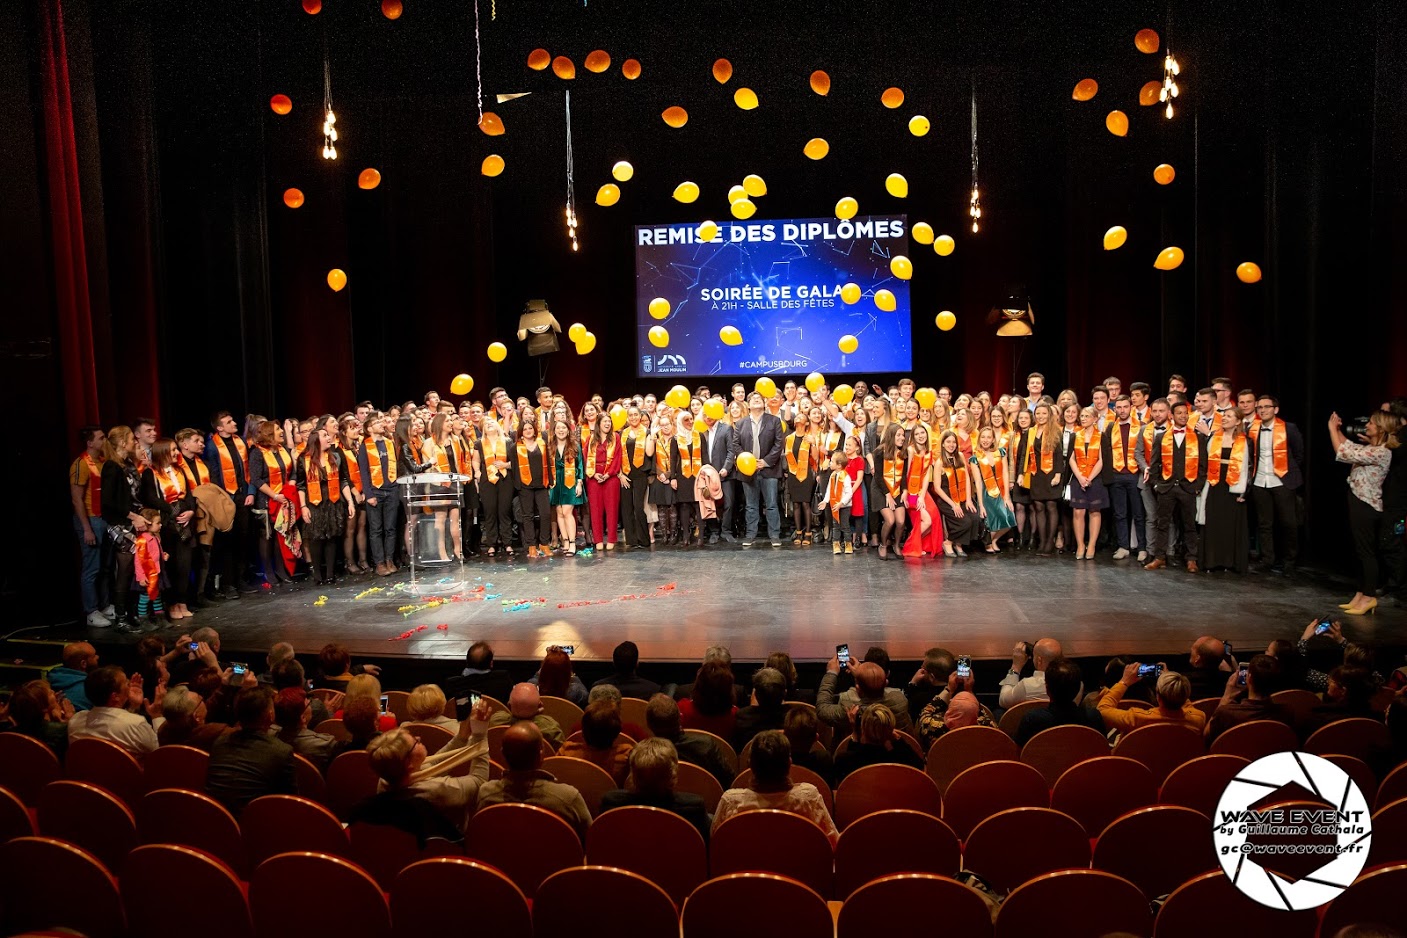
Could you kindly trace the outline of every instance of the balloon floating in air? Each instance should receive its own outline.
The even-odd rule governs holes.
[[[527,64],[530,69],[541,71],[547,69],[551,63],[551,56],[547,49],[537,48],[530,52],[527,59]]]
[[[940,256],[948,256],[952,254],[955,249],[955,240],[950,236],[945,234],[939,236],[934,240],[933,245],[935,252]]]
[[[763,178],[755,174],[748,174],[743,181],[743,187],[749,197],[756,198],[767,195],[767,187]]]
[[[608,183],[600,186],[595,198],[596,204],[606,207],[614,205],[619,201],[621,193],[619,187],[613,183]]]
[[[1140,29],[1135,35],[1134,40],[1138,50],[1146,54],[1154,54],[1160,49],[1160,36],[1153,28]]]
[[[853,305],[861,299],[862,295],[862,291],[859,285],[852,282],[848,282],[841,287],[841,297],[843,302],[848,305]]]
[[[571,80],[575,78],[575,67],[571,59],[565,56],[556,56],[552,62],[552,70],[557,77],[564,80]]]
[[[380,5],[381,11],[384,17],[390,20],[396,20],[403,14],[403,5],[401,0],[382,0]]]
[[[505,134],[505,127],[498,115],[490,111],[485,111],[478,123],[478,128],[485,134],[489,136],[495,136]]]
[[[776,395],[777,391],[776,385],[773,379],[766,376],[761,376],[755,383],[754,389],[757,393],[761,394],[764,399],[770,399]]]
[[[628,412],[626,408],[618,404],[612,407],[609,412],[613,430],[620,431],[626,426],[628,419]]]
[[[1104,250],[1109,251],[1116,250],[1125,244],[1127,237],[1127,230],[1122,226],[1115,225],[1109,228],[1105,233],[1103,237],[1103,246]]]
[[[597,74],[605,72],[609,69],[611,62],[609,54],[604,51],[598,49],[589,53],[584,61],[584,67],[589,71]]]
[[[748,193],[743,185],[735,185],[730,188],[727,196],[730,204],[734,203],[740,200],[748,197]]]
[[[908,126],[909,132],[916,137],[922,137],[927,135],[931,129],[931,125],[929,119],[922,115],[916,115],[910,119]]]
[[[270,100],[270,107],[273,112],[279,115],[286,115],[291,112],[292,106],[292,101],[287,95],[279,93],[272,96]]]
[[[950,311],[945,310],[936,315],[936,325],[942,331],[950,331],[956,326],[956,316]]]
[[[462,395],[470,393],[474,385],[473,377],[466,373],[461,373],[453,378],[450,387],[451,393],[457,395]]]
[[[1129,123],[1127,115],[1120,110],[1115,109],[1109,112],[1105,119],[1106,127],[1110,133],[1116,136],[1123,137],[1127,135],[1129,128]]]
[[[619,182],[626,182],[633,178],[633,168],[632,164],[626,161],[619,161],[612,167],[612,176]]]
[[[733,67],[731,62],[725,58],[719,58],[713,63],[712,70],[712,74],[715,80],[721,84],[725,84],[731,79],[733,72]]]
[[[1253,284],[1259,282],[1262,278],[1262,272],[1259,266],[1253,262],[1243,262],[1236,267],[1236,277],[1242,282],[1248,284]]]
[[[321,0],[302,0],[302,7],[305,12],[310,15],[316,15],[322,10],[322,4]]]
[[[730,210],[733,216],[741,220],[745,220],[752,217],[756,211],[756,205],[749,198],[742,198],[732,203]]]
[[[937,398],[937,392],[932,388],[928,387],[924,387],[919,389],[914,393],[914,397],[919,403],[922,408],[931,410],[936,402]]]
[[[719,235],[719,226],[713,221],[707,220],[701,223],[697,231],[697,235],[700,241],[711,242]]]
[[[668,346],[669,340],[669,333],[664,327],[658,326],[653,326],[648,332],[648,338],[651,344],[656,347],[663,348]]]
[[[896,299],[893,293],[886,289],[880,289],[875,291],[874,300],[876,307],[882,311],[889,312],[893,312],[896,308]]]
[[[288,188],[283,194],[283,200],[286,206],[292,209],[296,209],[302,206],[305,200],[303,192],[297,188]]]
[[[841,220],[848,220],[854,217],[858,211],[858,202],[852,197],[847,196],[842,198],[836,203],[835,210],[836,217]]]
[[[857,338],[852,334],[847,334],[842,336],[838,342],[838,347],[841,352],[847,354],[853,354],[858,348],[859,343]]]
[[[586,355],[595,349],[597,340],[594,333],[587,331],[575,345],[576,350],[579,355]]]
[[[804,152],[807,157],[813,160],[820,160],[827,156],[830,148],[828,142],[823,138],[818,137],[810,140],[804,145]]]
[[[570,325],[568,331],[569,340],[575,343],[581,341],[587,331],[582,323],[578,322]]]
[[[892,196],[899,198],[905,198],[908,194],[908,183],[905,177],[898,173],[892,173],[886,178],[885,185],[887,192]]]
[[[889,87],[881,94],[881,102],[885,108],[894,109],[900,107],[905,99],[904,92],[900,89],[896,87]]]
[[[746,110],[751,110],[759,107],[759,100],[757,94],[751,89],[746,87],[742,87],[737,89],[734,95],[735,104],[741,109]]]
[[[913,269],[912,262],[906,257],[902,255],[895,255],[890,262],[891,272],[898,278],[902,280],[911,280],[913,273]]]
[[[933,243],[935,236],[933,228],[927,222],[918,222],[913,225],[911,229],[911,234],[914,240],[919,244],[928,245]]]
[[[812,372],[805,378],[805,385],[809,392],[813,394],[818,393],[825,384],[825,378],[820,372]]]
[[[669,406],[677,409],[687,407],[690,401],[690,395],[688,389],[681,385],[675,385],[665,394],[665,403]]]
[[[1160,93],[1162,84],[1156,80],[1145,83],[1141,88],[1139,94],[1139,104],[1142,106],[1151,106],[1159,103]]]
[[[697,184],[691,181],[684,181],[677,185],[673,192],[672,196],[675,200],[685,204],[695,202],[699,196],[699,188]]]
[[[670,127],[676,129],[681,128],[688,122],[688,115],[686,110],[679,106],[671,106],[663,111],[661,115],[664,122]]]
[[[501,174],[504,170],[505,166],[505,162],[501,156],[496,154],[490,154],[483,159],[481,166],[481,174],[487,177],[495,177]]]
[[[1086,78],[1077,82],[1073,89],[1072,96],[1074,100],[1082,102],[1092,100],[1098,92],[1098,82],[1091,78]]]
[[[657,297],[652,299],[648,305],[648,311],[651,317],[657,320],[662,320],[668,317],[671,311],[671,305],[669,301],[662,297]]]
[[[1181,265],[1184,259],[1184,251],[1178,246],[1169,246],[1161,251],[1155,261],[1154,265],[1158,270],[1169,271],[1175,269]]]
[[[487,357],[493,362],[500,363],[506,359],[507,355],[507,348],[502,342],[492,342],[487,349]]]
[[[736,467],[744,476],[752,476],[755,472],[757,468],[757,459],[755,455],[750,452],[744,451],[737,456],[735,463]]]
[[[703,412],[706,418],[715,420],[719,420],[723,418],[725,411],[722,401],[716,398],[711,398],[703,403]]]
[[[358,187],[364,190],[369,190],[377,188],[381,182],[381,175],[377,169],[373,168],[367,168],[360,172],[358,179]]]
[[[622,65],[622,75],[628,80],[635,80],[639,78],[642,70],[640,61],[631,58],[624,61]]]
[[[344,289],[348,281],[347,275],[340,269],[334,268],[329,271],[326,279],[329,286],[334,292],[339,292]]]
[[[827,96],[831,88],[831,79],[827,72],[823,70],[816,70],[811,75],[809,79],[809,84],[812,91],[818,95],[823,96]]]
[[[847,384],[840,384],[831,390],[831,399],[835,401],[838,405],[843,407],[848,405],[853,401],[855,393],[853,387]]]
[[[736,346],[741,344],[743,340],[740,331],[732,325],[728,325],[721,328],[719,333],[720,341],[729,346]]]
[[[1174,179],[1176,174],[1174,167],[1169,164],[1160,164],[1153,170],[1153,176],[1156,182],[1161,185],[1169,185]]]

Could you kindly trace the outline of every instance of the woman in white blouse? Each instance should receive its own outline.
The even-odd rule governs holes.
[[[1375,610],[1379,575],[1378,550],[1383,519],[1382,486],[1392,459],[1391,450],[1398,446],[1396,432],[1402,424],[1398,417],[1380,410],[1371,416],[1363,436],[1365,444],[1350,442],[1341,431],[1342,420],[1336,412],[1330,415],[1328,426],[1337,461],[1353,465],[1349,475],[1348,521],[1360,567],[1359,590],[1349,603],[1341,606],[1348,615],[1362,615]]]

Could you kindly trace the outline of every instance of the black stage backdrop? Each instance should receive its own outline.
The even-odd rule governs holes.
[[[913,322],[919,383],[1006,390],[1033,368],[1081,394],[1109,374],[1163,388],[1170,371],[1187,374],[1194,388],[1225,372],[1237,386],[1275,391],[1311,446],[1311,549],[1342,556],[1341,482],[1321,426],[1330,409],[1356,415],[1407,389],[1404,275],[1407,13],[1397,2],[903,2],[883,4],[541,2],[480,0],[483,99],[509,129],[493,139],[476,130],[475,9],[467,2],[407,0],[400,20],[385,20],[374,0],[330,0],[312,17],[295,0],[152,2],[137,0],[29,0],[0,6],[0,287],[5,314],[0,389],[16,410],[11,477],[32,471],[38,490],[17,500],[4,591],[27,608],[70,612],[72,549],[61,468],[76,453],[72,429],[154,415],[167,435],[222,408],[281,416],[343,410],[360,397],[388,405],[471,372],[478,397],[496,383],[526,394],[543,378],[577,403],[589,390],[665,389],[665,382],[634,381],[633,224],[728,218],[723,193],[748,172],[768,180],[758,217],[827,216],[839,195],[856,195],[863,211],[903,211],[958,239],[949,259],[914,244]],[[528,360],[512,335],[524,299],[545,296],[563,324],[580,320],[599,337],[596,353]],[[1161,78],[1162,56],[1137,53],[1133,33],[1156,27],[1183,65],[1177,118],[1137,103],[1140,85]],[[990,305],[1012,287],[1028,290],[1038,315],[1034,338],[1000,341],[983,322]],[[565,231],[564,89],[570,85],[582,252],[570,253]],[[969,97],[977,88],[984,230],[968,231]],[[329,55],[340,159],[320,158],[323,50]],[[539,45],[576,61],[574,82],[525,68],[526,53]],[[613,209],[591,204],[619,158],[637,170]],[[1163,275],[1150,262],[1167,243],[1188,252],[1181,269]],[[1123,140],[1104,130],[1104,114],[1118,106],[1133,123]],[[701,184],[700,202],[682,207],[669,195],[684,178]],[[911,181],[905,202],[884,195],[883,178],[896,170]],[[1258,261],[1266,279],[1246,287],[1232,273],[1240,260]],[[1101,251],[1100,236],[1115,223],[1131,232],[1121,251]],[[671,131],[658,115],[673,103],[689,109],[688,126]],[[1093,102],[1072,102],[1069,91],[1084,76],[1101,83]],[[595,76],[581,62],[596,47],[611,53],[611,70]],[[814,163],[801,154],[809,137],[828,138],[832,155]],[[743,84],[758,91],[761,108],[741,112],[731,96]],[[813,95],[806,77],[823,67],[834,79],[830,96]],[[478,173],[485,154],[502,154],[508,169],[493,181]],[[719,55],[734,62],[734,79],[722,87],[708,73]],[[907,92],[903,108],[881,108],[879,92],[893,84]],[[379,189],[360,191],[356,174],[369,165],[383,174]],[[332,266],[348,271],[349,288],[334,294],[323,279]],[[483,351],[495,339],[509,344],[509,361],[495,367]],[[932,323],[940,308],[958,313],[958,328],[944,335]],[[1173,185],[1156,186],[1150,172],[1162,161],[1177,167]],[[915,112],[934,122],[921,140],[904,129]],[[274,92],[294,99],[290,116],[270,112]],[[644,64],[638,82],[620,76],[627,56]],[[307,196],[296,212],[281,202],[291,185]],[[532,93],[498,106],[494,93]]]

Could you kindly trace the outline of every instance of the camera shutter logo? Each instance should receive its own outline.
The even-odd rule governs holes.
[[[1371,843],[1371,816],[1365,797],[1344,770],[1325,759],[1303,752],[1280,752],[1257,760],[1240,771],[1223,792],[1213,819],[1213,841],[1222,870],[1240,891],[1265,906],[1289,910],[1313,909],[1333,900],[1352,883],[1366,864]]]

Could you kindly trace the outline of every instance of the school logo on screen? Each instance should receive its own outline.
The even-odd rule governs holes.
[[[653,372],[654,356],[649,354],[642,356],[641,365],[641,371],[645,374],[649,374]]]
[[[653,363],[654,371],[660,374],[687,373],[688,369],[686,356],[671,353],[658,356]],[[650,372],[650,364],[646,363],[643,370]]]
[[[1371,816],[1363,793],[1343,769],[1325,759],[1303,752],[1279,752],[1257,760],[1240,771],[1226,788],[1216,808],[1212,834],[1221,869],[1240,891],[1266,906],[1289,910],[1313,909],[1333,900],[1352,883],[1366,864],[1371,843]]]

